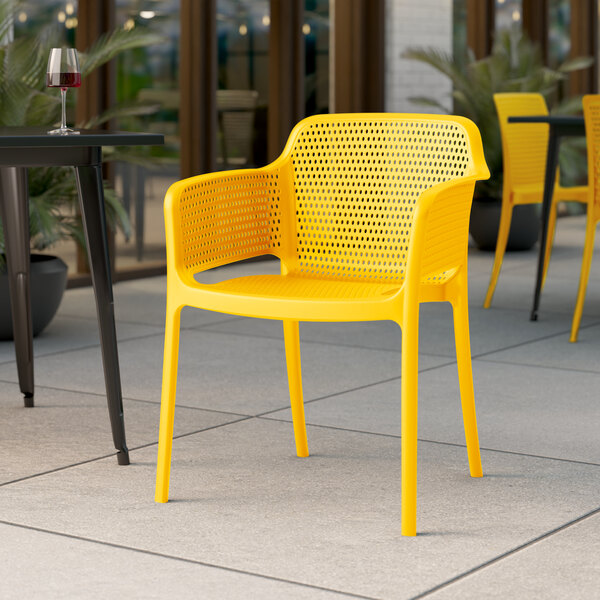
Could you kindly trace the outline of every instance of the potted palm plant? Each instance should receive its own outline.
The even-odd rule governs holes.
[[[475,243],[482,249],[495,249],[499,221],[502,192],[502,149],[498,119],[492,96],[498,92],[534,92],[542,94],[553,111],[563,114],[581,112],[581,96],[560,101],[563,83],[570,72],[588,67],[594,62],[588,56],[571,59],[552,69],[544,65],[540,48],[520,32],[509,30],[499,35],[489,56],[477,61],[470,49],[464,57],[454,57],[448,53],[432,48],[409,48],[402,56],[428,64],[451,80],[453,88],[452,96],[454,112],[469,118],[476,123],[481,132],[486,160],[491,173],[490,180],[478,182],[475,189],[470,230]],[[538,204],[515,206],[507,250],[529,249],[536,243],[539,231]],[[580,182],[586,161],[581,159],[580,146],[575,142],[561,145],[561,177],[571,182]],[[436,98],[416,97],[411,101],[447,112],[447,107]]]
[[[59,32],[54,25],[30,35],[14,38],[12,32],[15,2],[0,0],[0,126],[29,126],[40,125],[50,127],[60,121],[61,105],[59,96],[44,85],[49,47],[60,46]],[[71,168],[29,168],[29,191],[30,237],[32,250],[45,250],[60,240],[73,239],[84,247],[83,231],[77,208],[77,193],[75,179]],[[60,258],[32,253],[31,272],[32,313],[34,335],[38,334],[50,321],[58,308],[66,283],[67,267]],[[136,29],[131,30],[117,29],[100,38],[91,48],[79,55],[83,85],[87,76],[122,52],[161,42],[162,38],[156,34]],[[12,339],[12,323],[4,256],[4,236],[0,225],[0,339]],[[78,123],[77,127],[97,127],[112,118],[147,114],[157,109],[154,105],[136,103],[115,106],[85,123]],[[129,230],[128,217],[113,189],[105,184],[105,198],[107,221],[112,230],[120,229],[128,236]],[[108,149],[104,154],[105,160],[141,161],[141,149]],[[70,110],[76,98],[74,94],[70,94]]]

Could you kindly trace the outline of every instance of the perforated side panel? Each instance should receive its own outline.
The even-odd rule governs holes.
[[[419,119],[350,120],[314,123],[302,130],[292,152],[296,198],[298,260],[294,270],[300,274],[315,277],[333,277],[337,279],[387,282],[403,277],[414,207],[420,195],[435,184],[463,175],[469,164],[467,134],[460,124]]]
[[[276,251],[280,247],[281,231],[281,215],[277,181],[278,173],[242,172],[226,175],[222,173],[201,179],[183,192],[179,204],[180,227],[183,245],[183,261],[186,269],[196,271],[228,262]]]
[[[593,182],[595,208],[600,210],[600,98],[592,98],[586,97],[584,105],[586,132],[588,142],[588,152],[591,151],[591,155],[588,159],[588,166],[590,171],[588,178],[591,186]]]
[[[473,195],[474,183],[470,182],[457,186],[447,193],[443,203],[438,202],[432,208],[428,218],[421,269],[422,280],[432,284],[441,284],[448,280],[454,273],[453,267],[461,264],[464,259],[465,243],[468,238],[468,229],[470,214],[471,200]],[[449,266],[451,271],[445,271]]]

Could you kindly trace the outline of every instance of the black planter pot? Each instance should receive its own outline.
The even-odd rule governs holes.
[[[50,322],[54,316],[60,304],[66,286],[67,276],[67,266],[60,258],[46,255],[32,254],[30,268],[30,284],[33,336],[38,335]],[[12,318],[8,286],[8,278],[5,268],[0,274],[0,340],[13,340]]]
[[[482,250],[495,251],[496,243],[500,219],[501,207],[501,202],[497,200],[483,199],[475,199],[472,205],[470,220],[470,233],[477,247]],[[522,251],[531,249],[537,242],[540,231],[540,204],[527,204],[514,207],[506,251]]]

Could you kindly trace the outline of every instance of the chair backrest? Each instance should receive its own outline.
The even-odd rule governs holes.
[[[588,184],[593,191],[594,203],[596,210],[600,210],[600,95],[585,95],[583,99],[583,106],[585,123],[588,161]]]
[[[470,136],[461,117],[410,114],[347,114],[315,116],[302,121],[292,133],[284,154],[290,153],[294,174],[297,257],[291,270],[311,276],[383,282],[397,279],[404,274],[414,209],[421,194],[436,184],[474,172]],[[468,224],[469,199],[465,204],[465,228]],[[464,237],[465,249],[468,235],[465,229]]]
[[[467,253],[469,216],[475,179],[488,177],[478,129],[466,118],[440,115],[356,113],[313,116],[303,120],[294,128],[280,157],[266,167],[208,174],[177,182],[169,189],[165,201],[168,262],[187,275],[230,262],[267,254],[276,255],[282,260],[287,271],[307,276],[382,283],[402,279],[405,272],[414,214],[422,194],[437,184],[464,177],[469,177],[427,219],[432,223],[424,244],[431,250],[422,274],[438,272],[447,264],[452,268],[463,263]]]
[[[548,115],[548,109],[544,98],[541,94],[533,93],[498,93],[493,96],[499,119],[502,142],[504,176],[505,182],[510,188],[514,185],[535,184],[543,185],[549,132],[549,126],[545,124],[508,123],[507,119],[511,116],[539,116]]]

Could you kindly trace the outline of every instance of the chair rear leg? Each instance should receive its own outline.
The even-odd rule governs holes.
[[[171,456],[172,446],[178,362],[180,325],[180,317],[182,306],[174,310],[167,307],[167,311],[163,365],[163,373],[160,420],[155,501],[162,503],[168,502]]]
[[[401,325],[402,329],[402,352],[401,359],[402,363],[401,382],[401,498],[402,522],[401,531],[403,536],[416,536],[417,506],[417,443],[418,421],[418,352],[419,308],[417,303],[416,310],[405,311],[404,321]]]
[[[502,204],[500,221],[496,246],[494,262],[491,276],[484,304],[484,308],[489,308],[492,300],[502,264],[508,239],[512,217],[513,204],[503,200]]]
[[[287,368],[294,433],[297,453],[298,457],[307,457],[309,454],[308,449],[303,400],[301,367],[300,350],[299,325],[298,321],[288,320],[284,320],[283,325]]]
[[[588,205],[588,214],[586,226],[586,233],[583,252],[581,272],[575,309],[572,322],[572,326],[570,338],[570,342],[577,342],[578,334],[589,277],[594,247],[595,233],[596,224],[592,218],[591,211],[592,207]]]
[[[475,409],[470,342],[466,275],[462,286],[463,290],[452,304],[459,383],[464,426],[470,473],[472,477],[482,477],[482,470]]]

